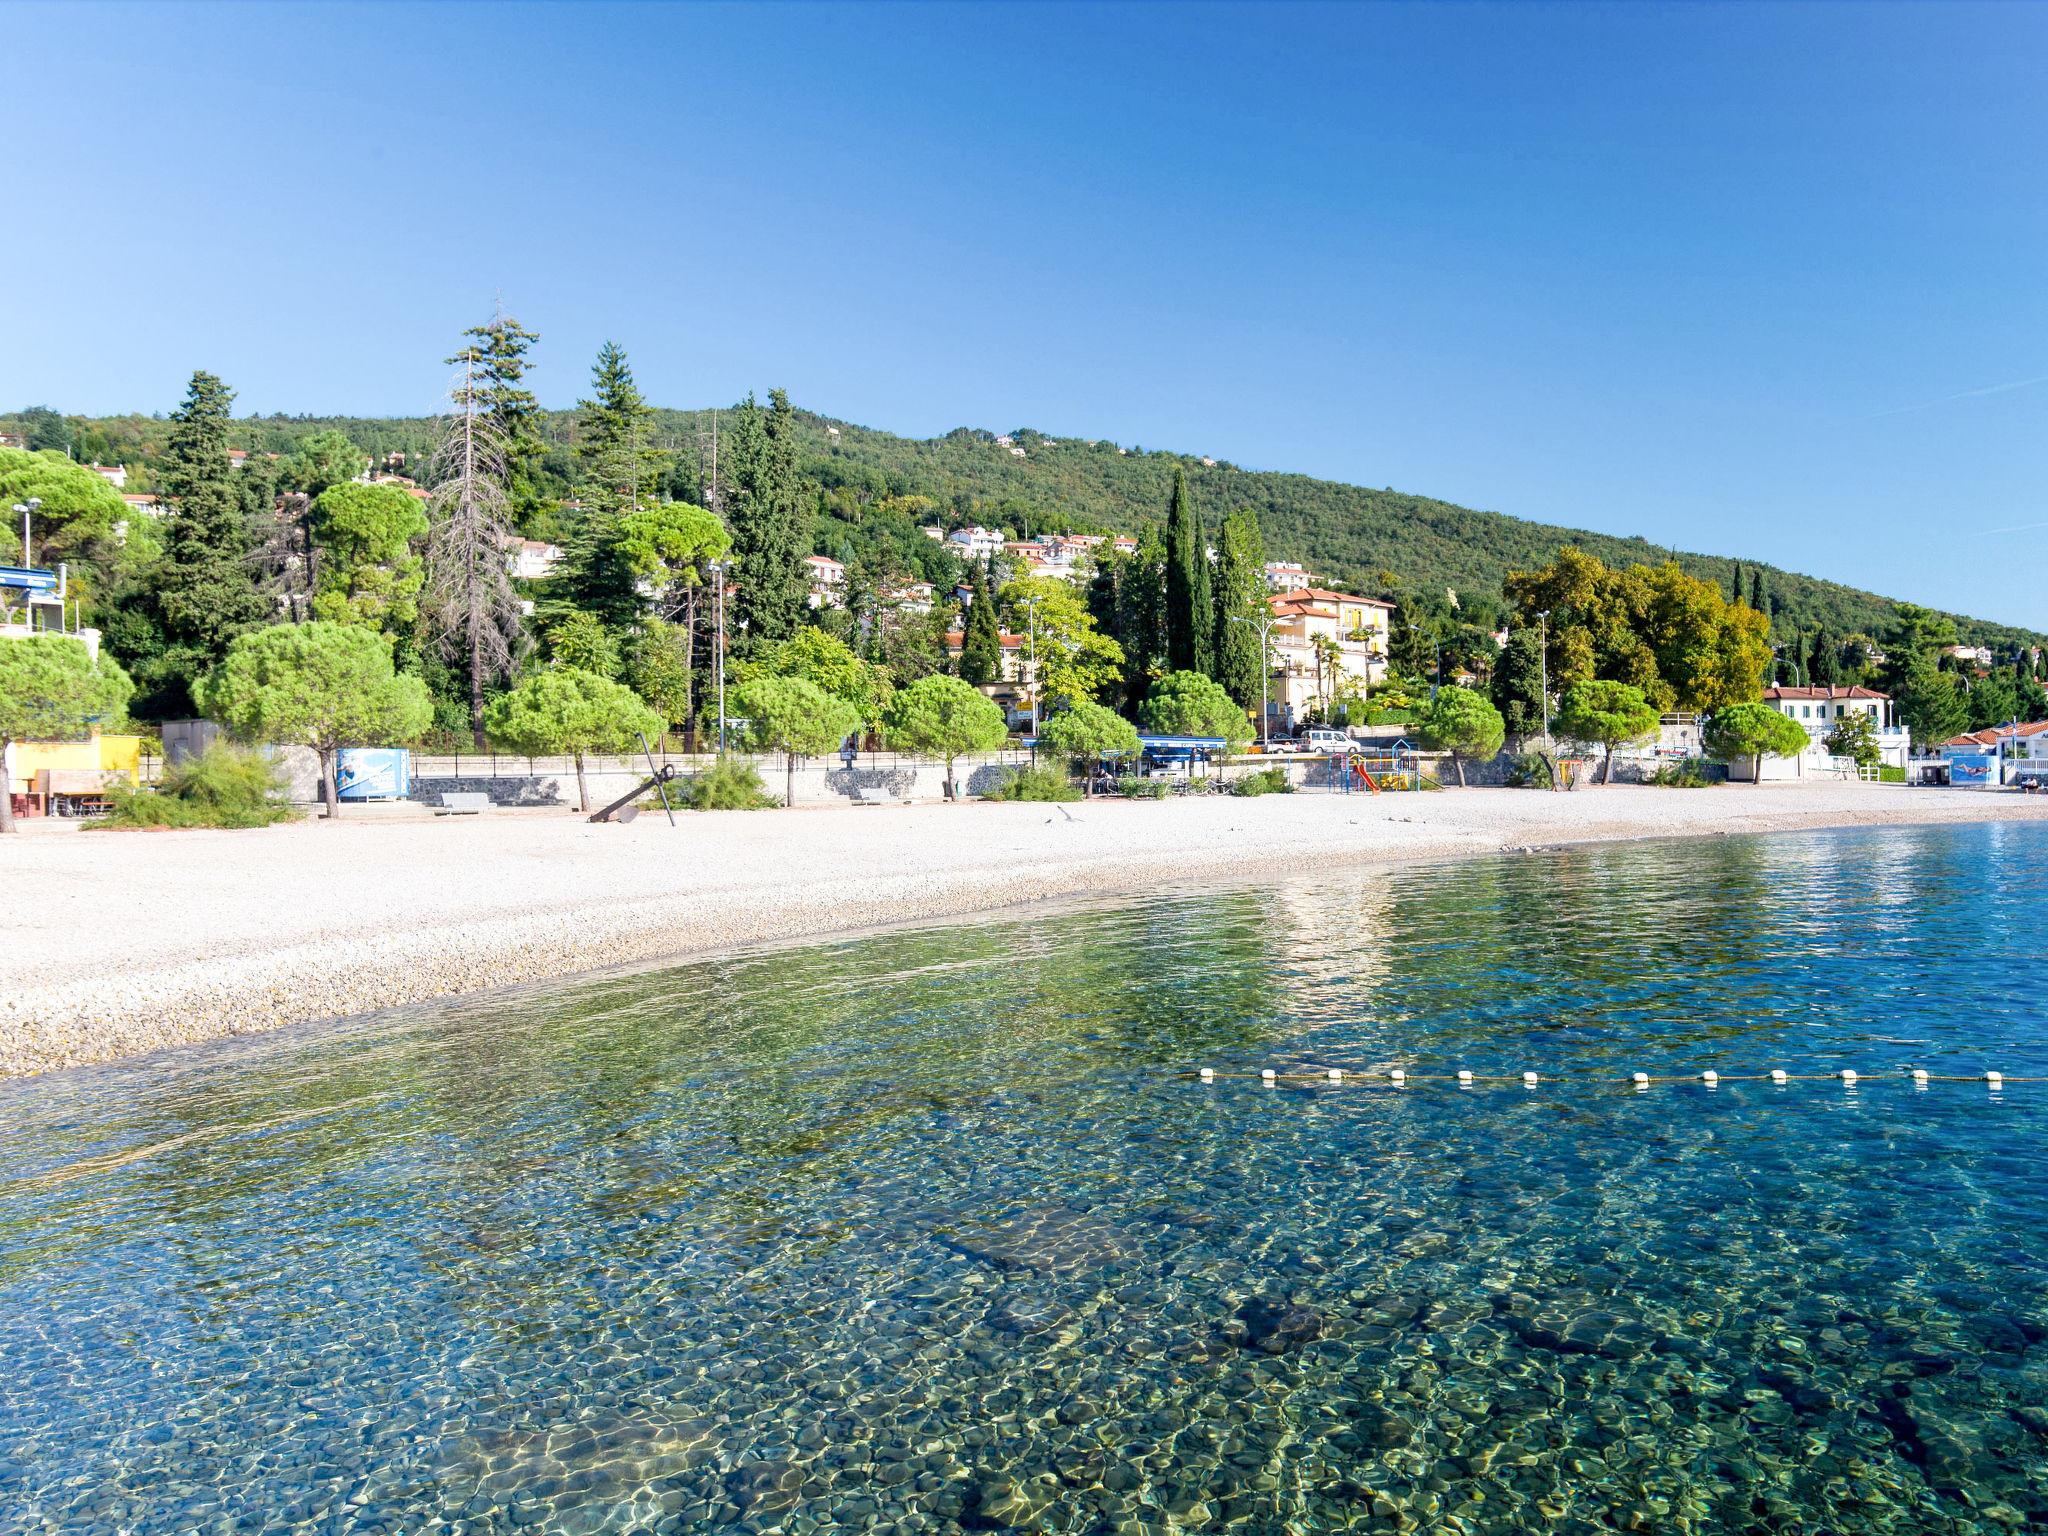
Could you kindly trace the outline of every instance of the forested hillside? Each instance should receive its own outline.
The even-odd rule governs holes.
[[[1376,490],[1294,474],[1254,471],[1179,453],[1014,430],[1005,444],[990,430],[960,428],[934,439],[909,439],[799,410],[801,469],[828,494],[814,533],[819,551],[845,557],[865,540],[884,540],[902,549],[916,516],[1004,527],[1019,535],[1051,531],[1136,531],[1163,518],[1174,472],[1182,468],[1210,526],[1236,507],[1256,510],[1269,558],[1301,560],[1325,583],[1440,610],[1450,590],[1468,620],[1492,623],[1506,574],[1540,566],[1567,542],[1614,566],[1674,559],[1689,573],[1728,587],[1739,571],[1746,595],[1756,591],[1759,572],[1776,639],[1822,628],[1836,636],[1885,634],[1893,599],[1748,559],[1671,550],[1642,540],[1542,524],[1389,489]],[[146,488],[170,428],[163,417],[78,418],[39,413],[0,414],[0,434],[62,433],[76,457],[138,466],[134,487]],[[236,419],[231,438],[237,448],[289,455],[306,437],[338,429],[373,456],[401,453],[417,463],[432,438],[428,418],[272,417]],[[714,411],[657,410],[652,414],[674,494],[702,500],[710,478]],[[538,471],[551,488],[568,496],[576,478],[576,413],[556,410],[538,418],[547,451]],[[2043,643],[2038,633],[1964,615],[1952,615],[1962,641],[2001,649]],[[558,537],[564,530],[542,526],[527,531]]]

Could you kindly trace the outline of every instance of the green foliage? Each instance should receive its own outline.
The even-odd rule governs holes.
[[[655,736],[662,730],[662,719],[626,687],[590,671],[564,666],[529,672],[516,686],[494,699],[486,710],[486,726],[491,739],[513,753],[529,756],[572,755],[625,752],[637,749],[639,733]]]
[[[1582,681],[1565,691],[1553,724],[1569,739],[1606,748],[1602,771],[1603,783],[1611,776],[1612,756],[1615,747],[1646,739],[1658,731],[1659,713],[1635,686],[1611,681]]]
[[[1087,700],[1079,700],[1043,722],[1037,738],[1039,748],[1051,754],[1092,759],[1108,755],[1134,756],[1138,750],[1138,732],[1132,724],[1107,708]]]
[[[754,747],[785,753],[787,774],[785,804],[793,804],[796,760],[831,752],[864,724],[859,709],[802,677],[762,675],[743,683],[736,692],[738,714],[749,721],[749,733]]]
[[[694,708],[694,680],[687,633],[682,627],[657,620],[644,623],[627,648],[624,677],[631,689],[672,724],[682,725],[691,719]]]
[[[1270,617],[1264,568],[1264,548],[1256,516],[1248,509],[1227,514],[1221,527],[1214,593],[1215,604],[1214,645],[1216,653],[1215,678],[1238,704],[1251,711],[1258,708],[1261,695],[1262,627]]]
[[[995,602],[992,598],[985,568],[977,564],[972,574],[969,600],[965,615],[959,669],[960,679],[979,688],[999,681],[1002,675],[1000,633]]]
[[[432,722],[432,705],[418,677],[394,672],[389,643],[371,630],[358,626],[317,621],[254,631],[235,640],[221,664],[204,678],[197,692],[205,711],[244,741],[307,745],[321,756],[325,797],[331,813],[337,804],[333,774],[336,750],[343,746],[401,743],[416,739]]]
[[[1970,686],[1968,696],[1969,712],[1968,729],[1978,730],[2006,725],[2019,716],[2019,697],[2010,674],[1998,671],[1977,680]]]
[[[1539,734],[1544,728],[1542,657],[1538,630],[1524,626],[1511,632],[1497,659],[1490,685],[1490,695],[1508,733],[1519,738]]]
[[[1066,701],[1089,701],[1115,685],[1126,659],[1120,645],[1099,631],[1081,593],[1072,582],[1053,577],[1033,576],[1014,579],[1003,586],[998,607],[1003,620],[1012,633],[1035,633],[1037,688],[1042,707]]]
[[[1118,777],[1116,781],[1116,793],[1122,797],[1134,799],[1164,799],[1172,792],[1169,781],[1131,774]]]
[[[724,758],[689,780],[685,792],[687,805],[695,811],[769,809],[778,803],[767,791],[754,767],[737,758]]]
[[[1199,672],[1175,671],[1155,682],[1140,710],[1140,720],[1146,731],[1154,734],[1224,738],[1233,749],[1249,741],[1254,733],[1243,709],[1215,682]]]
[[[118,723],[133,690],[130,679],[113,657],[102,654],[97,663],[83,641],[65,635],[37,634],[17,639],[0,639],[0,749],[10,742],[83,740],[95,725],[110,726]]]
[[[965,681],[941,674],[919,680],[893,695],[885,713],[885,735],[893,748],[901,752],[939,756],[946,761],[946,792],[949,799],[955,796],[954,763],[962,754],[996,750],[1008,737],[1002,709]]]
[[[167,767],[157,790],[119,786],[109,791],[110,813],[88,823],[88,829],[132,827],[246,829],[296,819],[299,813],[286,797],[280,765],[249,750],[217,741],[204,752]]]
[[[1826,749],[1832,755],[1851,758],[1862,767],[1879,763],[1882,756],[1874,720],[1870,713],[1857,710],[1839,716],[1824,742]]]
[[[1295,787],[1283,767],[1271,766],[1242,775],[1228,783],[1227,792],[1235,796],[1254,797],[1272,793],[1293,793]]]
[[[0,447],[0,512],[33,498],[43,503],[33,514],[32,556],[38,566],[51,569],[61,562],[70,566],[70,590],[90,615],[98,589],[118,558],[114,530],[125,520],[140,524],[142,517],[130,519],[127,505],[102,476],[57,454]],[[0,561],[20,562],[21,517],[10,514],[0,517]]]
[[[886,670],[857,656],[844,641],[817,628],[806,627],[784,640],[757,647],[751,657],[733,667],[731,681],[742,688],[754,678],[792,678],[806,681],[854,712],[855,721],[839,733],[842,737],[857,728],[878,723],[891,692]]]
[[[1728,705],[1709,718],[1704,734],[1704,745],[1710,756],[1722,761],[1757,758],[1768,756],[1792,757],[1804,752],[1810,739],[1805,728],[1769,705],[1757,701]]]
[[[1915,745],[1924,749],[1939,745],[1966,729],[1969,717],[1969,702],[1956,675],[1940,668],[1935,651],[1926,645],[1913,646],[1904,664],[1902,677],[1895,690],[1898,717],[1908,728]]]
[[[1461,784],[1464,780],[1464,765],[1467,760],[1490,760],[1501,748],[1506,734],[1502,714],[1484,694],[1463,687],[1447,686],[1439,689],[1436,698],[1419,713],[1415,722],[1427,745],[1452,753]]]
[[[1192,503],[1184,470],[1176,470],[1166,513],[1165,613],[1165,649],[1167,664],[1177,671],[1200,671],[1208,645],[1212,612],[1198,605],[1200,581],[1197,567],[1207,564],[1198,513]]]
[[[546,633],[550,655],[564,666],[592,673],[605,678],[616,678],[621,668],[621,653],[618,641],[593,613],[580,609],[560,610],[549,623]]]
[[[1551,787],[1556,781],[1555,763],[1549,753],[1539,750],[1528,750],[1511,755],[1506,764],[1505,781],[1509,787]]]
[[[1565,687],[1595,679],[1636,686],[1653,707],[1709,711],[1759,697],[1770,658],[1767,621],[1746,605],[1729,603],[1717,582],[1689,576],[1674,562],[1614,569],[1570,546],[1539,570],[1510,573],[1504,587],[1523,627],[1536,627],[1539,613],[1548,612],[1552,684]]]
[[[156,718],[183,712],[194,680],[225,657],[231,642],[266,619],[267,606],[252,577],[244,512],[228,454],[227,433],[233,394],[215,375],[194,373],[185,399],[173,415],[171,434],[158,475],[171,509],[166,527],[165,554],[151,585],[160,646],[136,662]]]
[[[1082,797],[1081,790],[1073,784],[1067,775],[1052,767],[1040,765],[1021,768],[1013,771],[994,789],[984,797],[990,800],[1003,801],[1059,802],[1078,800]]]
[[[504,470],[504,486],[515,526],[528,530],[542,511],[546,500],[537,481],[546,448],[539,429],[543,417],[536,396],[524,386],[530,348],[539,338],[501,309],[490,322],[464,331],[472,344],[446,362],[452,365],[468,362],[477,370],[476,388]]]
[[[367,625],[388,635],[411,635],[418,619],[418,597],[423,581],[423,563],[414,546],[427,535],[428,524],[422,503],[397,486],[342,483],[324,489],[312,506],[312,534],[318,549],[313,614],[324,621]]]
[[[1663,764],[1643,782],[1655,787],[1688,788],[1710,787],[1714,781],[1703,773],[1691,760]]]
[[[680,589],[703,586],[705,564],[723,558],[731,549],[731,536],[712,512],[680,501],[627,511],[617,519],[615,535],[616,553],[637,583],[644,582],[651,589],[658,604],[669,604]]]
[[[805,560],[810,550],[812,511],[798,469],[797,427],[787,393],[776,388],[765,413],[750,395],[735,412],[722,473],[729,475],[730,496],[726,504],[739,585],[735,602],[734,629],[745,647],[785,640],[799,628],[807,606],[808,578]]]
[[[286,464],[281,476],[281,485],[290,490],[317,500],[330,489],[350,482],[363,473],[370,459],[345,432],[328,429],[304,439]]]

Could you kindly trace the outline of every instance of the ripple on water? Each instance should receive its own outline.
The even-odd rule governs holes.
[[[0,1111],[0,1531],[1323,1531],[1988,1532],[2048,1527],[2048,1087],[1912,1086],[1892,1070],[2044,1072],[2041,833],[2008,827],[1636,847],[1332,879],[724,960],[439,1007],[8,1087]],[[1541,1090],[1256,1083],[1263,1064],[1544,1071]],[[1587,1075],[1852,1065],[1861,1085],[1593,1086]]]

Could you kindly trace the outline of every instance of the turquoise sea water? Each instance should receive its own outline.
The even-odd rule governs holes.
[[[1900,1069],[2047,1075],[2048,828],[1993,827],[1690,842],[1372,872],[742,957],[431,1008],[0,1087],[0,1532],[1245,1531],[1968,1533],[2048,1529],[2048,1083],[1911,1085]],[[1544,1073],[1540,1087],[1258,1085],[1261,1066]],[[1855,1066],[1863,1081],[1662,1085],[1637,1094],[1617,1077]]]

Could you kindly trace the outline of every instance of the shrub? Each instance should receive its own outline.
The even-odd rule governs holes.
[[[1116,785],[1117,793],[1127,798],[1150,799],[1163,799],[1170,793],[1170,785],[1166,780],[1144,778],[1136,775],[1127,775],[1117,778]]]
[[[159,788],[154,791],[117,786],[109,791],[110,813],[89,823],[90,827],[214,828],[241,829],[264,826],[297,818],[300,813],[285,797],[281,771],[276,763],[244,749],[218,741],[205,752],[166,768]]]
[[[1505,780],[1509,787],[1550,787],[1553,782],[1554,765],[1548,753],[1532,750],[1512,754],[1506,759]]]
[[[750,765],[734,759],[725,759],[689,780],[683,792],[683,801],[692,810],[749,810],[773,807],[778,803],[766,790],[756,770]]]
[[[1707,787],[1714,782],[1699,771],[1690,760],[1661,765],[1654,773],[1643,781],[1647,784],[1659,787],[1694,788]]]
[[[1226,791],[1232,795],[1252,797],[1273,793],[1293,793],[1294,787],[1283,767],[1273,766],[1247,774],[1229,783]]]
[[[1043,802],[1079,800],[1082,792],[1071,783],[1065,774],[1047,765],[1017,769],[983,798],[1001,801],[1032,801]]]

